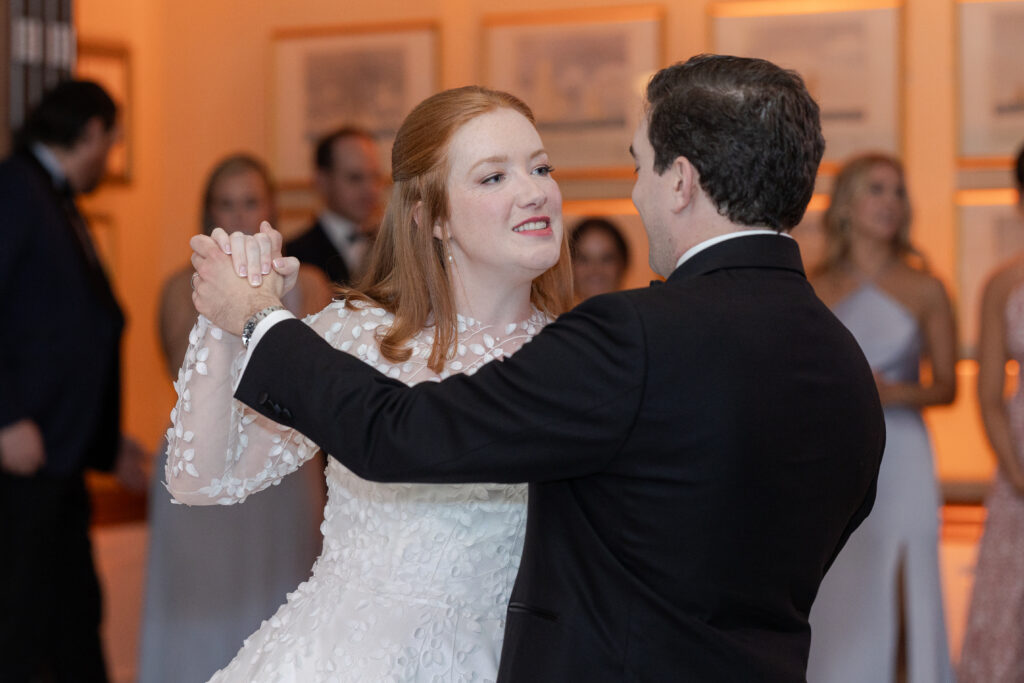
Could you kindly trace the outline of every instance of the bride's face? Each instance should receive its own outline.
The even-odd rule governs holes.
[[[558,262],[563,230],[560,192],[538,133],[529,120],[515,110],[500,108],[471,119],[454,134],[449,145],[450,172],[447,184],[449,216],[446,226],[453,265],[464,279],[500,277],[507,282],[531,281]],[[441,237],[443,229],[435,225],[435,235]]]

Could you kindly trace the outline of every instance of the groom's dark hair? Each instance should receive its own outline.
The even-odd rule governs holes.
[[[740,225],[770,227],[783,232],[800,223],[813,192],[816,175],[824,148],[818,107],[797,72],[785,70],[766,60],[721,55],[703,54],[661,70],[651,80],[647,89],[648,138],[655,152],[654,170],[661,175],[679,156],[685,157],[699,171],[701,187],[723,216]]]

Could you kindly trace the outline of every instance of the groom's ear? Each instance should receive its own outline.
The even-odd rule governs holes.
[[[700,189],[700,179],[699,172],[685,156],[678,156],[665,172],[668,176],[667,180],[671,191],[673,200],[671,204],[672,210],[676,213],[680,212],[692,204],[697,193]]]

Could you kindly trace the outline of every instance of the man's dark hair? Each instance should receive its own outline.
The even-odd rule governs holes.
[[[1022,145],[1016,157],[1015,172],[1015,178],[1018,191],[1024,194],[1024,145]]]
[[[335,142],[341,139],[349,137],[359,137],[373,141],[373,137],[367,130],[354,126],[344,126],[330,132],[319,139],[315,148],[314,159],[315,167],[322,171],[330,171],[334,165],[333,148]]]
[[[15,137],[19,145],[26,146],[36,142],[66,149],[72,148],[81,137],[88,122],[98,116],[107,132],[115,125],[117,113],[116,105],[107,92],[99,85],[93,81],[65,80],[47,92],[36,107],[29,113],[22,127]]]
[[[661,175],[679,156],[685,157],[699,171],[701,188],[712,199],[720,214],[743,226],[763,226],[785,231],[800,223],[813,191],[817,170],[824,148],[818,108],[798,74],[760,59],[704,54],[658,71],[647,87],[648,138],[655,152],[654,170]]]

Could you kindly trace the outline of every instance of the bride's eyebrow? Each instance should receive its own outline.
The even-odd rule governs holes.
[[[471,166],[469,170],[471,173],[479,166],[489,163],[502,163],[508,161],[508,155],[496,155],[494,156],[487,157],[478,161]]]

